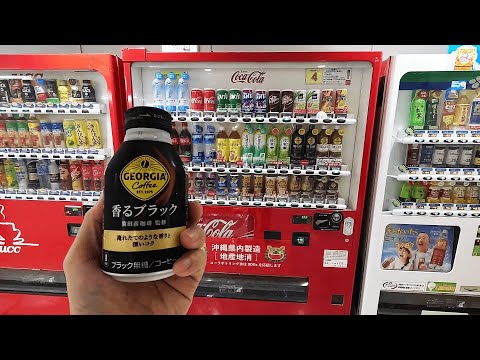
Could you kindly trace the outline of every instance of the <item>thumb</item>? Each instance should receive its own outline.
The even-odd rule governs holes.
[[[100,261],[101,255],[101,249],[103,229],[103,209],[104,207],[103,194],[98,202],[85,214],[84,219],[77,235],[64,260],[64,267],[73,264],[93,260]]]

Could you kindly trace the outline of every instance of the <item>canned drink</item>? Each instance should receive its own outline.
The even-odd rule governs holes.
[[[92,167],[90,161],[82,161],[81,168],[83,183],[83,190],[88,191],[92,191],[93,189],[93,180]]]
[[[216,191],[216,174],[213,172],[208,172],[206,178],[206,198],[209,199],[215,199]]]
[[[290,175],[289,177],[288,188],[288,192],[290,196],[298,196],[300,192],[301,176],[299,175]]]
[[[306,113],[306,101],[307,91],[305,90],[295,90],[294,95],[293,113],[299,115],[305,115]]]
[[[293,113],[294,101],[294,94],[293,90],[288,89],[286,90],[282,90],[281,95],[281,112],[292,113]]]
[[[314,90],[308,90],[306,99],[307,113],[308,114],[317,114],[320,110],[320,90],[316,89],[312,89]]]
[[[66,147],[64,130],[62,122],[52,122],[52,132],[54,147],[57,148],[64,148]],[[74,143],[76,144],[76,137]]]
[[[93,184],[94,191],[102,191],[104,186],[104,162],[100,160],[98,160],[93,162],[92,166]]]
[[[209,88],[207,88],[203,90],[204,102],[204,111],[213,112],[217,111],[216,110],[216,94],[215,89]]]
[[[346,99],[347,93],[347,89],[337,89],[336,92],[335,106],[334,110],[335,114],[347,114],[348,108]]]
[[[243,89],[242,92],[242,104],[241,106],[242,112],[249,113],[253,112],[254,108],[254,106],[253,89]]]
[[[72,183],[72,190],[77,191],[81,191],[83,188],[82,167],[82,162],[77,160],[72,160],[74,161],[70,161],[70,172]]]
[[[332,114],[334,111],[334,90],[332,89],[324,89],[322,91],[320,105],[320,111],[322,111],[328,114]]]
[[[229,198],[232,199],[238,199],[238,198],[240,194],[240,178],[239,174],[230,174],[229,177]]]
[[[225,111],[229,106],[229,94],[228,90],[224,89],[217,89],[216,95],[217,109],[219,111]]]
[[[336,204],[338,201],[338,195],[339,177],[331,177],[329,180],[327,187],[326,196],[326,203],[329,204]]]
[[[276,89],[270,89],[268,92],[268,97],[267,112],[280,112],[281,106],[280,90]]]
[[[302,177],[300,186],[302,194],[302,198],[311,198],[313,194],[314,183],[314,179],[313,176],[307,175],[303,176]]]
[[[266,113],[267,111],[267,91],[262,89],[260,89],[255,91],[255,98],[254,109],[255,113]]]
[[[195,172],[194,175],[194,197],[197,199],[203,199],[205,192],[205,173],[201,172]]]
[[[75,124],[75,120],[67,119],[66,118],[63,122],[63,128],[65,140],[65,144],[67,148],[77,148],[78,146],[77,133]],[[54,129],[54,135],[55,133],[55,127]]]
[[[87,135],[88,146],[91,148],[95,148],[99,149],[102,148],[102,141],[100,128],[100,124],[98,119],[87,119],[86,121]]]
[[[77,143],[78,147],[83,148],[87,148],[89,144],[88,137],[88,132],[87,125],[86,121],[82,119],[82,120],[79,119],[74,121],[75,130],[77,139]]]
[[[242,200],[250,200],[252,192],[252,179],[253,175],[249,174],[244,174],[246,175],[242,175],[241,184],[241,192]]]
[[[271,199],[276,197],[276,176],[274,175],[268,175],[266,176],[265,177],[265,197]]]
[[[193,111],[199,111],[199,112],[203,111],[204,107],[204,99],[203,90],[198,88],[193,88],[191,91],[190,109]]]
[[[281,175],[276,177],[276,193],[278,198],[286,199],[288,195],[288,190],[287,186],[288,180],[288,176],[286,175]]]
[[[263,200],[263,193],[264,195],[263,186],[263,182],[264,176],[262,175],[256,175],[255,173],[254,178],[254,183],[253,187],[254,199],[257,200]]]
[[[322,177],[317,177],[314,184],[314,201],[317,203],[324,203],[325,201],[327,186],[329,180],[327,176],[320,176]]]
[[[241,110],[242,98],[242,94],[241,90],[237,89],[230,89],[229,92],[229,109],[233,110],[237,110],[239,111]]]
[[[216,192],[217,198],[220,198],[225,199],[228,194],[228,178],[227,174],[222,173],[218,173],[217,176],[217,183]]]

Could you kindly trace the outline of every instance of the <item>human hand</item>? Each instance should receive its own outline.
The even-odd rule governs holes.
[[[202,206],[196,202],[189,202],[189,227],[180,234],[181,243],[185,248],[191,249],[173,264],[174,276],[152,282],[134,283],[121,282],[104,273],[101,269],[101,259],[103,228],[103,196],[98,203],[87,212],[75,240],[65,258],[63,265],[66,278],[67,288],[71,314],[186,314],[192,302],[194,293],[203,275],[206,264],[206,254],[201,248],[205,241],[205,232],[196,224],[202,216]]]

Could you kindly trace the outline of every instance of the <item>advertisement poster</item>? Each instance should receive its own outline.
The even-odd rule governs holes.
[[[441,226],[406,224],[389,224],[385,230],[384,241],[381,262],[382,268],[388,270],[425,271],[447,272],[451,270],[453,259],[454,228],[450,226]]]

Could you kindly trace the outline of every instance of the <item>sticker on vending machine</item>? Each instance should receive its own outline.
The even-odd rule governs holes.
[[[389,270],[424,271],[447,272],[451,270],[453,259],[454,228],[452,226],[405,224],[390,224],[385,227],[384,241],[381,262],[382,269]],[[419,208],[418,202],[416,207]]]

